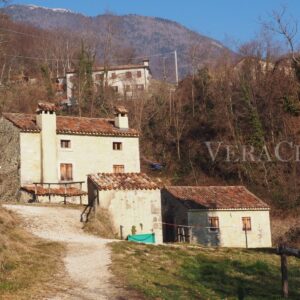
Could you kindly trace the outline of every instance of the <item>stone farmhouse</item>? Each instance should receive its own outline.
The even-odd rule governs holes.
[[[159,188],[156,183],[151,180],[146,174],[140,173],[124,173],[122,174],[104,173],[93,174],[88,176],[88,190],[89,204],[94,205],[107,209],[113,217],[115,227],[115,231],[121,237],[125,237],[134,234],[145,234],[154,233],[156,243],[162,243],[161,197]]]
[[[207,246],[259,248],[260,247],[271,247],[271,236],[269,210],[268,205],[246,189],[244,186],[185,186],[181,187],[169,186],[162,190],[162,211],[164,238],[164,242],[185,241],[199,243]]]
[[[0,123],[0,199],[6,201],[19,199],[23,201],[58,202],[88,204],[87,208],[105,208],[110,212],[116,232],[121,238],[152,235],[156,243],[167,242],[192,242],[209,246],[232,247],[271,247],[271,239],[269,206],[242,186],[188,186],[182,187],[168,186],[162,189],[146,175],[140,172],[139,133],[128,125],[128,111],[123,107],[116,107],[113,119],[74,117],[56,115],[56,106],[48,103],[40,103],[35,114],[3,113]]]
[[[100,172],[117,173],[131,172],[140,173],[139,134],[136,130],[129,128],[127,110],[121,107],[116,109],[114,119],[107,119],[60,116],[56,116],[56,109],[54,105],[40,103],[35,115],[8,113],[4,113],[0,121],[1,141],[6,144],[1,146],[4,150],[1,156],[1,169],[0,198],[9,200],[17,197],[31,196],[35,201],[38,196],[39,201],[58,201],[55,196],[67,198],[71,202],[87,202],[85,195],[87,191],[87,175]]]
[[[145,59],[142,64],[135,64],[123,65],[111,66],[107,68],[103,67],[94,67],[92,75],[94,82],[96,88],[102,84],[108,85],[118,94],[128,99],[136,97],[140,93],[148,89],[151,76],[151,71],[149,65],[149,60]],[[66,78],[67,100],[71,103],[76,102],[75,98],[74,93],[76,75],[76,71],[68,71],[66,74]]]

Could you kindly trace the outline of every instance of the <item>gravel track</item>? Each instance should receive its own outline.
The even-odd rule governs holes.
[[[113,277],[109,269],[111,262],[111,255],[110,248],[106,245],[113,240],[104,239],[85,233],[81,228],[80,217],[81,211],[77,209],[54,207],[47,207],[24,205],[3,205],[3,207],[17,213],[24,221],[24,226],[32,233],[40,238],[63,243],[67,250],[64,259],[65,271],[72,283],[72,287],[60,293],[54,297],[48,298],[52,300],[65,299],[92,299],[100,300],[105,299],[138,299],[135,297],[128,297],[128,292],[121,287],[113,283]]]

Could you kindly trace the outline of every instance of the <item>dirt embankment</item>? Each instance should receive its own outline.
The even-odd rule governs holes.
[[[72,209],[57,207],[23,206],[25,205],[5,205],[6,208],[19,214],[24,220],[25,227],[29,229],[32,233],[40,238],[61,243],[66,247],[66,255],[63,260],[67,276],[71,279],[73,286],[66,291],[57,294],[56,297],[49,299],[95,299],[99,300],[104,299],[135,299],[135,297],[116,282],[109,269],[111,262],[111,253],[108,244],[111,240],[96,237],[83,232],[82,225],[79,220],[81,211],[77,209]]]

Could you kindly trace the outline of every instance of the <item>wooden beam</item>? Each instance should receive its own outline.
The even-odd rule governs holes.
[[[278,255],[284,254],[288,256],[293,256],[299,258],[300,258],[300,251],[299,249],[291,248],[287,247],[283,245],[279,245],[276,252],[277,252]]]

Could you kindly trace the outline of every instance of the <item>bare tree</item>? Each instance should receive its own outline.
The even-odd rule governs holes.
[[[296,54],[297,50],[296,49],[296,41],[295,41],[298,31],[298,23],[297,21],[292,19],[293,18],[286,19],[286,7],[281,7],[283,8],[279,11],[273,11],[272,14],[272,20],[269,22],[264,22],[263,24],[265,27],[267,29],[278,34],[283,37],[287,44],[290,50],[292,57],[293,61],[298,65],[300,64],[300,60],[298,56]]]

